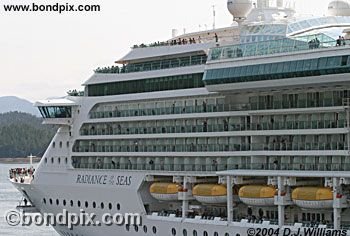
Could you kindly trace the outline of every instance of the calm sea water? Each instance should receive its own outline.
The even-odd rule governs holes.
[[[21,195],[12,185],[8,180],[8,171],[10,168],[21,167],[28,167],[28,165],[23,165],[13,164],[15,165],[0,164],[0,235],[13,236],[59,236],[51,227],[47,226],[40,226],[42,227],[34,226],[15,226],[15,227],[7,225],[4,215],[7,211],[11,210],[15,210],[16,207],[21,199]]]

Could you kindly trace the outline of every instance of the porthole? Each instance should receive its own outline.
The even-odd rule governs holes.
[[[88,208],[88,203],[89,202],[85,201],[85,207]]]
[[[197,231],[195,230],[193,230],[193,236],[197,236]]]
[[[47,163],[47,158],[43,159],[45,160],[45,163]]]
[[[53,202],[51,198],[49,200],[50,204],[51,206]]]
[[[53,148],[55,148],[55,142],[53,142],[52,146],[53,144]]]
[[[56,205],[59,205],[59,199],[56,199]]]
[[[66,206],[66,200],[63,200],[63,205]]]
[[[155,235],[157,232],[157,230],[155,226],[154,227],[153,225],[152,230]]]
[[[81,207],[81,202],[79,200],[77,203],[78,207]]]
[[[43,202],[45,205],[46,203],[46,199],[44,197]]]
[[[103,208],[104,210],[104,203],[102,201],[100,206],[102,210]]]
[[[185,229],[183,229],[183,236],[187,236],[187,230]]]
[[[68,162],[68,159],[66,157],[65,159],[65,164],[69,163]]]
[[[219,232],[214,232],[214,236],[219,236],[218,233]]]
[[[60,141],[59,146],[61,149],[62,147],[62,141]]]
[[[229,236],[229,233],[225,233],[225,236]]]
[[[73,207],[73,200],[70,200],[70,206]]]
[[[109,203],[109,210],[112,210],[112,203]]]
[[[236,236],[240,236],[241,235],[237,233]]]
[[[208,235],[207,231],[204,231],[203,234],[203,236],[208,236]]]
[[[52,165],[54,162],[54,158],[52,156],[51,161]]]
[[[117,205],[117,210],[119,211],[121,207],[119,203]]]
[[[174,228],[172,228],[172,232],[171,230],[173,236],[176,236],[176,229]]]
[[[69,146],[69,141],[67,141],[66,143],[67,149]]]
[[[137,225],[134,225],[135,232],[139,232],[137,231],[139,230]]]
[[[126,225],[126,230],[129,231],[130,229],[130,225]]]
[[[144,233],[147,233],[147,226],[145,225],[144,224],[143,229]]]
[[[96,202],[93,202],[93,208],[96,208]]]
[[[61,162],[61,158],[59,156],[58,161],[59,165]]]

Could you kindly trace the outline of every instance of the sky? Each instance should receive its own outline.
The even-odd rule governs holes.
[[[210,29],[213,23],[212,6],[215,5],[216,13],[216,27],[225,27],[232,24],[232,17],[226,9],[226,0],[123,0],[55,0],[0,0],[0,96],[17,96],[32,101],[54,97],[65,96],[67,91],[73,89],[82,90],[81,84],[89,78],[97,67],[108,66],[128,52],[132,45],[166,40],[171,38],[172,29],[176,29],[180,32],[191,32],[206,28]],[[4,12],[3,4],[28,4],[33,2],[38,5],[55,3],[66,4],[98,4],[102,7],[100,12],[67,12],[60,14],[53,12]],[[296,0],[297,11],[303,14],[321,15],[325,13],[329,0]]]

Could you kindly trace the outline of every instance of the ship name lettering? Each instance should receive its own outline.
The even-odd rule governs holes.
[[[116,179],[116,185],[120,185],[121,186],[125,185],[127,186],[131,185],[131,176],[117,176]]]
[[[83,184],[96,184],[105,185],[107,184],[107,180],[108,176],[106,175],[77,175],[77,178],[76,183]]]

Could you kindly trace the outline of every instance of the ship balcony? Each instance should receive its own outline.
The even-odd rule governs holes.
[[[309,142],[271,142],[267,144],[265,143],[256,143],[248,144],[250,143],[232,144],[197,144],[193,143],[189,144],[176,144],[150,145],[138,143],[139,144],[120,145],[104,144],[104,141],[97,141],[98,143],[93,143],[89,145],[84,144],[85,140],[81,140],[81,144],[76,144],[73,149],[74,152],[105,152],[103,153],[112,152],[125,152],[129,153],[132,152],[137,153],[174,152],[228,152],[251,151],[322,151],[347,151],[348,147],[346,142],[321,142],[317,143]]]
[[[331,48],[335,48],[337,43],[335,39],[329,37],[323,34],[315,34],[317,35],[312,35],[297,37],[293,39],[289,38],[274,40],[258,42],[224,46],[211,49],[209,53],[209,62],[219,61],[223,60],[238,59],[247,57],[268,56],[268,55],[292,53],[309,51],[318,50],[323,50]],[[347,45],[350,45],[350,40],[346,40],[343,42]],[[315,42],[309,41],[316,38],[320,41]]]
[[[305,99],[301,99],[295,102],[287,101],[275,101],[271,104],[264,102],[254,102],[238,104],[202,104],[195,106],[179,106],[175,104],[171,107],[147,108],[143,108],[141,107],[137,109],[133,108],[127,109],[123,109],[117,108],[113,110],[109,110],[101,111],[94,110],[90,112],[90,119],[94,119],[128,117],[141,117],[148,116],[171,115],[183,114],[204,113],[224,112],[247,111],[270,110],[293,109],[318,108],[323,107],[334,107],[339,106],[343,107],[343,103],[342,98],[326,98],[314,101]]]
[[[152,134],[172,134],[189,133],[222,132],[245,131],[258,131],[281,130],[292,130],[315,129],[325,129],[346,128],[346,122],[343,118],[338,120],[324,120],[302,121],[301,120],[295,121],[288,121],[284,122],[280,121],[269,122],[249,123],[251,124],[241,123],[235,123],[231,122],[226,124],[206,124],[204,123],[200,125],[165,125],[160,127],[159,123],[157,128],[156,124],[152,127],[137,127],[139,124],[131,123],[119,123],[116,125],[103,123],[89,124],[84,124],[80,131],[80,135],[85,136],[110,135],[129,135]],[[198,122],[203,122],[201,117]]]

